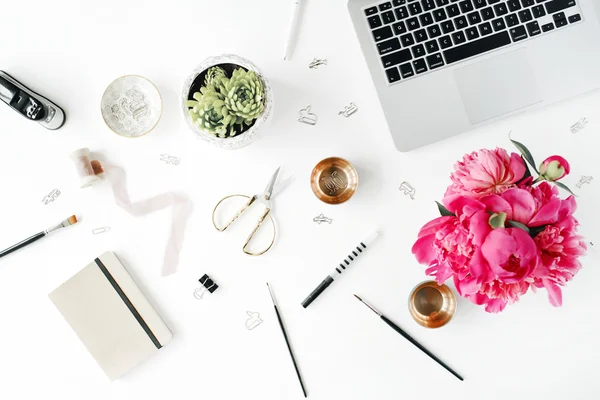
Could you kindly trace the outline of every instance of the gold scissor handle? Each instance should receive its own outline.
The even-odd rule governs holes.
[[[256,196],[251,197],[249,196],[238,194],[225,197],[218,202],[213,211],[212,218],[213,225],[219,232],[223,232],[237,220],[256,200]],[[274,220],[270,215],[270,208],[266,208],[260,218],[257,224],[247,239],[243,247],[244,254],[255,256],[259,256],[269,251],[275,242],[276,232],[276,228]],[[215,221],[215,216],[218,209],[222,202],[234,197],[243,197],[248,199],[247,203],[238,211],[224,227],[218,227]],[[267,217],[269,218],[273,227],[273,234],[272,241],[266,249],[262,251],[254,253],[247,250],[248,247],[257,232],[264,222]]]
[[[259,256],[266,253],[271,248],[275,241],[276,233],[276,229],[274,221],[270,214],[271,209],[267,208],[259,219],[257,224],[249,236],[244,245],[243,249],[244,253],[250,255],[255,256]],[[268,216],[273,226],[273,235],[272,240],[268,247],[264,250],[260,252],[256,253],[250,252],[246,249],[251,242],[254,236],[261,226]]]
[[[237,194],[236,195],[232,195],[225,197],[218,202],[213,211],[212,218],[213,225],[219,232],[223,232],[239,218],[243,213],[245,211],[251,206],[256,199],[256,196],[250,197],[245,195]],[[234,197],[243,197],[249,199],[247,203],[239,210],[223,228],[218,227],[215,221],[215,216],[216,212],[219,207],[224,201]]]

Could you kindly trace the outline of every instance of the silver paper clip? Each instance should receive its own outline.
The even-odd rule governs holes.
[[[576,133],[581,130],[588,124],[587,118],[583,117],[585,118],[582,118],[576,123],[571,126],[570,129],[572,133]]]
[[[320,59],[314,58],[312,62],[309,64],[309,68],[313,69],[317,69],[317,67],[323,65],[327,65],[327,59]]]
[[[45,205],[47,205],[52,202],[56,200],[61,194],[60,190],[58,189],[53,189],[50,193],[45,196],[42,201]]]
[[[299,113],[300,116],[298,120],[299,122],[312,125],[315,125],[317,121],[317,116],[313,113],[311,113],[311,107],[309,104],[305,109],[301,109]]]
[[[180,164],[180,158],[166,154],[161,154],[161,158],[160,160],[166,162],[164,163],[174,165],[176,166]]]
[[[320,214],[313,219],[313,222],[315,222],[319,224],[319,225],[324,222],[327,223],[331,224],[333,220],[324,216],[324,214]]]
[[[246,311],[248,312],[246,312],[249,317],[245,322],[245,326],[247,330],[252,330],[258,326],[263,323],[263,321],[260,317],[260,314],[257,312]]]
[[[407,195],[413,200],[414,200],[414,196],[416,192],[416,189],[411,186],[408,182],[404,181],[405,182],[402,182],[399,188],[400,191],[405,193],[405,195]]]
[[[347,107],[346,105],[345,108],[337,114],[340,115],[342,115],[346,117],[348,117],[355,113],[357,110],[358,112],[358,108],[354,103],[350,103]]]
[[[94,235],[101,234],[107,232],[111,230],[111,228],[107,226],[103,226],[105,227],[96,228],[92,230],[92,232]]]
[[[582,176],[579,182],[576,184],[577,188],[581,189],[584,183],[585,184],[590,184],[593,179],[593,177],[591,176]]]

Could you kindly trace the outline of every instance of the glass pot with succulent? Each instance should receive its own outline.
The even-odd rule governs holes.
[[[272,103],[269,86],[256,68],[248,61],[235,56],[223,56],[210,59],[199,67],[196,72],[187,80],[191,83],[184,85],[183,102],[186,119],[194,131],[204,139],[221,147],[233,149],[242,147],[248,144],[256,138],[260,125],[267,120]],[[212,65],[203,69],[204,64]]]

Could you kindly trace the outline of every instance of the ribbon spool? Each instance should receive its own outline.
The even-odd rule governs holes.
[[[96,160],[90,161],[90,152],[89,148],[82,148],[72,152],[70,156],[74,163],[80,180],[80,187],[85,188],[93,185],[101,181],[103,176],[103,170],[100,162]]]

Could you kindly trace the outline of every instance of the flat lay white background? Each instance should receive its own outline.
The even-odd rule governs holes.
[[[0,260],[0,399],[274,399],[301,399],[302,395],[265,286],[267,280],[273,287],[311,399],[529,399],[584,400],[600,398],[598,330],[600,228],[596,211],[600,193],[600,168],[598,163],[600,94],[592,94],[539,112],[517,117],[405,154],[395,151],[343,0],[306,0],[296,48],[290,61],[282,60],[292,1],[277,0],[163,1],[32,1],[3,3],[0,68],[64,108],[68,116],[64,128],[50,132],[0,104],[0,248],[5,248],[75,213],[82,222]],[[408,314],[407,299],[411,289],[427,277],[410,252],[419,228],[438,213],[434,203],[444,193],[451,167],[463,154],[483,147],[509,148],[508,132],[527,145],[538,161],[557,153],[571,161],[572,174],[563,181],[578,193],[580,230],[593,243],[580,274],[564,290],[564,307],[552,308],[543,289],[497,315],[486,314],[483,309],[459,298],[457,314],[448,326],[432,331],[418,326]],[[115,251],[174,333],[174,341],[126,377],[111,384],[46,295],[106,250]],[[224,53],[240,54],[258,65],[271,82],[275,96],[274,114],[261,139],[245,149],[229,152],[210,147],[194,136],[183,119],[179,101],[182,81],[204,58]],[[107,182],[81,190],[68,154],[82,146],[126,170],[130,195],[134,202],[169,190],[187,194],[194,203],[177,274],[161,278],[163,253],[170,226],[169,210],[134,219],[116,206]],[[215,203],[227,194],[260,192],[277,166],[295,181],[273,200],[280,235],[272,251],[255,259],[244,255],[240,248],[254,220],[219,234],[209,221]],[[156,84],[163,98],[163,116],[154,132],[140,139],[125,139],[109,131],[100,115],[100,99],[107,84],[124,74],[141,74]],[[355,164],[361,180],[356,195],[346,204],[328,207],[310,191],[309,177],[314,164],[328,156],[341,156]],[[364,236],[376,229],[382,234],[379,241],[305,311],[299,304]],[[360,294],[465,377],[461,383],[411,345],[351,296]],[[207,272],[221,287],[200,301],[191,296],[200,276]],[[298,111],[310,104],[319,121],[314,127],[297,122]],[[264,323],[252,331],[245,330],[246,311],[260,312]],[[397,190],[403,180],[416,187],[415,201]],[[55,187],[63,194],[47,207],[40,200]],[[352,101],[360,110],[347,119],[337,113]],[[166,165],[159,158],[164,153],[182,158],[179,166]],[[590,123],[575,135],[568,128],[584,116]],[[328,59],[328,65],[312,71],[307,65],[315,57]],[[321,212],[333,219],[332,225],[311,222]],[[575,185],[583,174],[596,179],[578,190]],[[111,232],[92,236],[92,228],[111,226]]]

